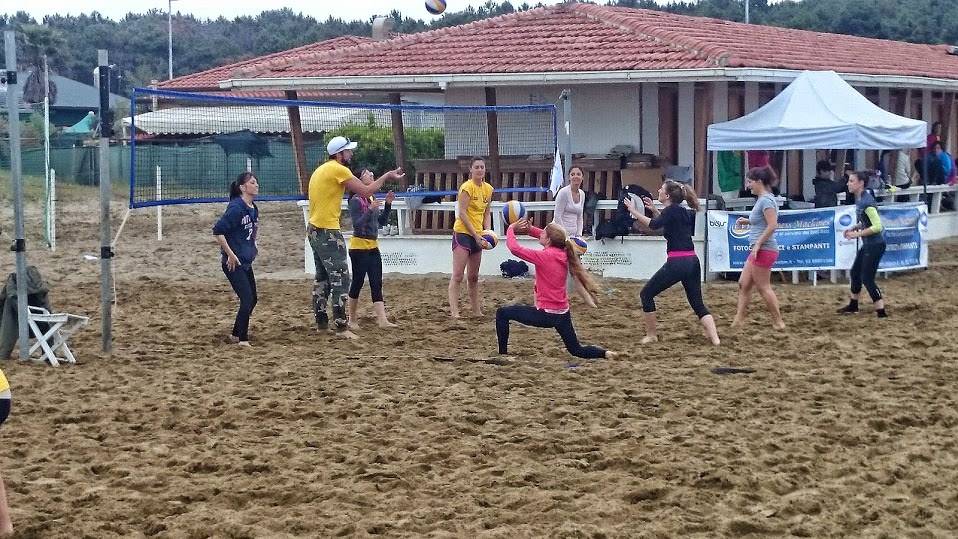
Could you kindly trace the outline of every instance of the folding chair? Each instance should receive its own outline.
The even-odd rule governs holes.
[[[47,360],[53,366],[59,366],[60,361],[76,364],[76,358],[68,346],[68,340],[71,335],[88,323],[88,317],[81,316],[64,313],[51,313],[45,309],[40,307],[29,306],[28,325],[35,339],[29,350],[30,356],[39,349],[43,350],[41,358]],[[38,323],[45,323],[49,326],[45,332],[40,330]],[[59,359],[55,353],[62,349],[64,357]]]

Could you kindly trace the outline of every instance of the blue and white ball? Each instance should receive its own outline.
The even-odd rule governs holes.
[[[518,220],[526,216],[526,211],[522,203],[515,200],[511,200],[504,205],[502,209],[502,214],[504,221],[508,224],[513,224]]]
[[[498,235],[492,230],[483,230],[480,235],[488,243],[488,247],[485,249],[491,249],[495,248],[499,241]]]
[[[582,238],[577,236],[573,236],[568,239],[572,242],[574,252],[580,256],[586,253],[588,249],[588,243]]]
[[[425,6],[426,10],[431,14],[436,15],[440,15],[445,11],[446,7],[446,0],[425,0]]]

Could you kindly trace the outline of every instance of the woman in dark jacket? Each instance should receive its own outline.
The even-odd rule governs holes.
[[[382,290],[383,277],[382,260],[378,245],[378,229],[386,224],[391,210],[391,204],[396,196],[391,190],[386,196],[384,204],[373,196],[352,195],[348,204],[353,227],[353,233],[350,239],[348,253],[352,269],[352,279],[347,301],[348,324],[351,329],[358,329],[357,316],[359,294],[367,277],[369,281],[375,316],[380,327],[396,327],[386,318],[385,305]],[[360,179],[365,183],[372,182],[372,174],[364,170]]]
[[[251,313],[257,302],[256,284],[252,266],[257,254],[256,238],[258,226],[258,208],[253,201],[258,193],[258,179],[250,172],[243,172],[230,184],[230,201],[222,216],[213,227],[213,233],[220,246],[222,254],[222,268],[239,300],[240,304],[230,338],[231,342],[244,346],[249,346],[248,330]]]

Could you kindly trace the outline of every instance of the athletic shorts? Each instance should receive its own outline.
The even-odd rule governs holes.
[[[768,269],[772,268],[779,255],[778,250],[760,249],[755,255],[752,262],[757,266]]]
[[[468,234],[462,233],[454,233],[452,241],[452,249],[454,250],[458,248],[464,249],[471,255],[482,251],[481,248],[473,237]]]
[[[0,398],[0,424],[3,424],[8,417],[11,409],[11,398]]]

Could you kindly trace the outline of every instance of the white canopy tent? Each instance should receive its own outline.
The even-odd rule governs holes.
[[[816,150],[820,149],[855,150],[876,150],[918,148],[926,145],[927,123],[893,114],[872,103],[833,71],[805,71],[767,104],[751,113],[737,119],[707,126],[707,150],[713,151],[756,150]],[[706,247],[705,272],[708,272],[708,251]],[[712,181],[707,181],[707,192],[711,194]],[[706,227],[706,244],[708,244],[708,227]]]
[[[924,147],[928,128],[926,122],[895,115],[872,103],[833,71],[807,71],[802,73],[777,96],[761,108],[738,119],[710,125],[707,131],[707,148],[712,151],[733,150],[800,150],[833,149],[880,150]]]

